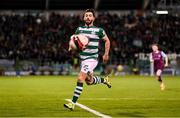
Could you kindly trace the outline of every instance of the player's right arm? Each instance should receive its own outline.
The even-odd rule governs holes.
[[[153,61],[152,53],[150,53],[149,59],[152,64],[154,60]]]
[[[77,35],[78,34],[80,33],[79,28],[79,26],[75,31],[75,33],[73,33]],[[69,51],[73,50],[72,49],[69,44],[68,52]],[[74,40],[75,36],[75,35],[72,35],[70,39],[70,41],[73,37]]]

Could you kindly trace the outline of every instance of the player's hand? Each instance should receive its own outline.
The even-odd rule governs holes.
[[[109,55],[108,54],[104,54],[103,57],[103,62],[104,64],[107,63],[108,59],[109,59]]]
[[[70,46],[69,45],[68,51],[70,52],[72,50]]]
[[[167,67],[168,67],[168,66],[167,62],[164,66]]]
[[[151,63],[153,63],[155,61],[151,59],[150,62]]]

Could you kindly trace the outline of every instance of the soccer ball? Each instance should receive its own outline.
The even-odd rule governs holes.
[[[89,40],[86,36],[82,34],[77,34],[79,35],[72,35],[69,42],[69,51],[72,50],[81,50],[81,51],[85,49],[87,46],[89,42]]]
[[[124,70],[122,69],[124,69],[122,65],[119,64],[117,67],[117,71],[120,72]]]

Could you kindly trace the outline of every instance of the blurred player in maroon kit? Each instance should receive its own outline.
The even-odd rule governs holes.
[[[157,79],[160,83],[160,87],[162,91],[163,90],[165,89],[165,86],[162,80],[161,75],[162,72],[165,66],[166,68],[168,65],[168,58],[166,54],[162,51],[161,52],[158,48],[158,45],[157,44],[153,44],[152,47],[153,52],[150,54],[150,61],[153,62],[154,62],[154,71],[156,75]],[[164,60],[165,58],[165,62],[164,64]]]

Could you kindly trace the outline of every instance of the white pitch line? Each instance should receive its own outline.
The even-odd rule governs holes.
[[[123,100],[148,100],[146,101],[151,100],[163,100],[172,101],[176,101],[174,100],[180,101],[180,99],[176,98],[81,98],[81,100],[92,100],[90,101],[98,100],[102,101],[109,100],[116,100],[114,101]]]
[[[76,102],[76,106],[78,106],[83,109],[92,113],[103,118],[112,118],[112,117],[101,113],[95,110],[91,109],[90,108],[86,106]],[[71,100],[69,99],[65,99],[66,101],[71,102]]]

